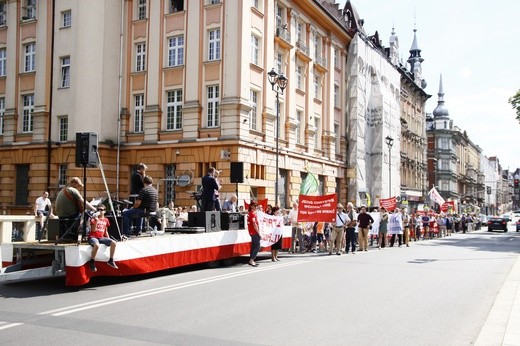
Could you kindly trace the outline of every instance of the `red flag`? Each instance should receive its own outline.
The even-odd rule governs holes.
[[[261,206],[263,211],[265,212],[267,210],[268,200],[269,199],[262,199],[264,200],[260,200],[256,201],[258,205],[260,205]],[[244,199],[244,207],[247,212],[249,209],[249,204],[251,203],[247,203]]]

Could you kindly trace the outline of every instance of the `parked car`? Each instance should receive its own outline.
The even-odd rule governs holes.
[[[512,214],[512,222],[516,224],[520,219],[520,212],[518,211],[514,211]]]
[[[502,230],[505,232],[509,231],[508,230],[508,221],[506,218],[502,217],[493,217],[488,220],[488,231],[497,230]]]
[[[500,217],[505,219],[508,222],[512,221],[511,214],[505,213],[507,214],[504,214],[500,215]]]
[[[520,221],[519,219],[516,223],[516,232],[519,232],[520,230]]]

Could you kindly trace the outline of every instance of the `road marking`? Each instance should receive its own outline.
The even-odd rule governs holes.
[[[0,324],[0,330],[3,330],[14,327],[21,325],[23,325],[23,323],[8,323],[10,324],[6,324],[4,325]],[[4,321],[3,323],[5,323]]]
[[[133,293],[88,302],[56,309],[46,311],[38,313],[40,315],[45,315],[60,316],[108,305],[130,300],[177,290],[209,283],[233,278],[265,271],[288,267],[310,262],[307,260],[299,260],[293,262],[275,265],[264,268],[252,268],[248,270],[233,273],[225,274],[207,278],[195,280],[188,282],[165,286]]]

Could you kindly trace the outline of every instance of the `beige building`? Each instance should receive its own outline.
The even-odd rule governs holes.
[[[90,0],[62,0],[50,1],[0,1],[0,112],[2,123],[0,139],[0,202],[6,213],[24,212],[46,188],[52,194],[72,176],[83,176],[83,168],[75,166],[75,133],[96,132],[99,142],[97,146],[102,166],[87,169],[87,199],[106,195],[102,177],[104,171],[110,193],[117,199],[128,198],[130,173],[136,163],[145,162],[159,189],[161,205],[172,198],[180,205],[195,204],[188,192],[197,190],[208,166],[220,169],[223,186],[221,197],[227,198],[238,189],[239,199],[266,198],[273,203],[277,175],[281,205],[287,206],[296,198],[307,170],[318,175],[320,193],[340,193],[340,199],[346,199],[346,125],[345,68],[347,51],[351,38],[344,20],[332,1],[232,0],[134,0],[120,1]],[[289,79],[276,112],[276,96],[266,75],[272,68]],[[236,185],[230,182],[232,162],[242,162],[244,182]],[[178,184],[178,176],[189,177],[188,183]],[[279,116],[279,136],[276,135],[277,112]],[[279,175],[275,170],[278,157]]]

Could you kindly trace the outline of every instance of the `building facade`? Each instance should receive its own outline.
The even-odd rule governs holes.
[[[346,19],[333,1],[240,0],[161,1],[139,0],[114,1],[94,0],[63,0],[47,1],[0,1],[3,23],[0,27],[0,111],[2,122],[0,141],[0,202],[6,213],[24,212],[44,190],[51,190],[51,197],[73,176],[82,176],[83,168],[75,165],[75,133],[96,132],[99,143],[96,147],[101,164],[98,168],[89,168],[86,175],[88,199],[111,194],[113,198],[122,199],[128,196],[130,175],[136,163],[145,162],[159,190],[161,204],[171,199],[182,205],[195,204],[190,192],[197,191],[202,177],[211,165],[221,171],[222,199],[238,192],[239,200],[255,198],[274,200],[274,181],[278,182],[280,203],[284,208],[297,198],[302,180],[309,171],[318,176],[320,193],[337,193],[340,199],[346,200],[347,140],[346,58],[352,35]],[[289,79],[278,103],[266,74],[273,69]],[[232,162],[243,163],[243,183],[234,185],[230,180]],[[188,184],[177,185],[179,176],[187,177]],[[275,162],[279,162],[279,172],[275,171]]]

